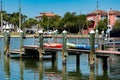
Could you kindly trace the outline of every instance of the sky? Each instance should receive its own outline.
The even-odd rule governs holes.
[[[81,14],[79,13],[86,14],[92,12],[96,10],[97,2],[98,1],[98,9],[108,11],[111,7],[113,10],[117,10],[120,11],[120,0],[24,0],[20,0],[21,4],[21,13],[29,17],[30,18],[36,18],[34,17],[40,15],[41,12],[54,12],[52,13],[57,14],[61,16],[65,16],[63,15],[67,12],[76,12],[76,14]],[[9,13],[18,12],[19,8],[19,0],[2,0],[3,8],[3,10],[7,11],[7,13]]]

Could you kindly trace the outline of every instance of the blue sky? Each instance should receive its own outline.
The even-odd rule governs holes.
[[[63,16],[66,12],[70,11],[68,12],[77,12],[75,13],[80,14],[81,11],[82,14],[86,14],[88,13],[96,10],[96,4],[97,0],[21,0],[22,14],[24,14],[28,16],[29,17],[35,18],[34,17],[39,15],[42,12],[52,12],[61,16]],[[99,9],[108,11],[111,7],[114,10],[119,10],[120,12],[120,0],[98,0],[99,5]],[[2,0],[3,4],[3,10],[7,11],[9,13],[17,12],[19,7],[18,8],[19,0]]]

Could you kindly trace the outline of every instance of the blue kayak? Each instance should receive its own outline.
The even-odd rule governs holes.
[[[77,44],[71,43],[67,43],[67,45],[69,48],[73,48],[85,50],[90,50],[90,47],[92,47],[88,44]],[[94,49],[97,49],[99,46],[95,44],[94,47]]]
[[[88,50],[90,50],[91,46],[88,44],[84,46],[83,45],[83,49]],[[97,49],[98,47],[98,45],[94,45],[94,49]]]

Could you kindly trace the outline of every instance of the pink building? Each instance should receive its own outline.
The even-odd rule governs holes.
[[[101,10],[97,10],[91,13],[88,13],[87,16],[87,20],[89,20],[93,23],[90,25],[89,26],[89,30],[94,29],[95,29],[95,28],[97,25],[98,21],[102,20],[106,18],[110,19],[109,20],[108,24],[110,27],[114,27],[114,25],[116,21],[116,20],[120,20],[120,11],[118,11],[110,9],[109,12],[108,12]]]

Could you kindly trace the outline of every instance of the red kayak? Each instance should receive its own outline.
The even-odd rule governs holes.
[[[53,48],[62,48],[62,44],[60,43],[44,43],[44,45],[43,43],[44,47]]]

